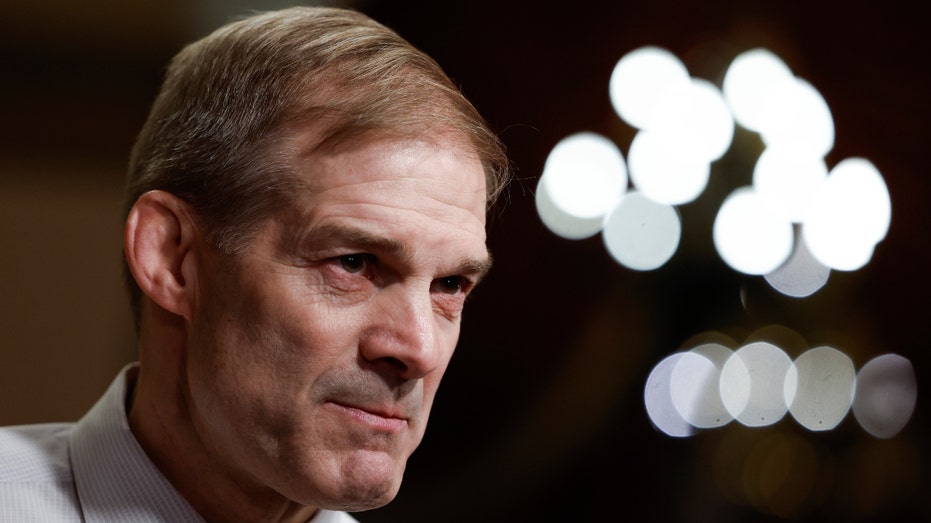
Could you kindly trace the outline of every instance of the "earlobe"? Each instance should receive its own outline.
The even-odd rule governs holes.
[[[190,206],[178,197],[163,191],[151,191],[142,195],[133,206],[127,218],[124,231],[124,253],[130,271],[143,293],[165,310],[190,320],[193,308],[196,288],[197,265],[196,261],[197,231]]]

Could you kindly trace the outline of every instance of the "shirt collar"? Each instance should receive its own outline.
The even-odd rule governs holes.
[[[80,505],[86,522],[91,523],[153,522],[204,523],[204,521],[153,464],[130,431],[125,407],[127,394],[134,386],[138,371],[138,364],[130,364],[123,369],[96,404],[77,424],[70,440],[70,456]]]
[[[81,510],[86,523],[206,523],[175,489],[150,460],[130,430],[126,410],[127,399],[136,382],[139,369],[137,362],[123,368],[104,394],[85,416],[77,423],[69,442],[71,463]],[[357,521],[345,513],[320,509],[308,523],[347,523]]]

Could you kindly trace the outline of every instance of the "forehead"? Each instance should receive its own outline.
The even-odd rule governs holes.
[[[484,217],[486,186],[484,167],[467,138],[448,132],[439,132],[431,136],[381,131],[357,136],[351,140],[343,140],[334,144],[316,141],[310,132],[297,136],[297,175],[313,197],[327,192],[367,185],[374,188],[381,187],[399,189],[404,187],[425,195],[431,193],[442,202],[461,207]]]
[[[312,141],[314,136],[298,137],[297,145],[300,151],[295,160],[295,171],[301,182],[302,190],[293,198],[304,226],[338,225],[367,230],[384,237],[397,237],[410,244],[432,242],[431,248],[469,249],[462,255],[476,256],[479,248],[484,254],[486,186],[483,166],[466,141],[445,134],[428,139],[380,134],[365,136],[360,140],[322,147]]]

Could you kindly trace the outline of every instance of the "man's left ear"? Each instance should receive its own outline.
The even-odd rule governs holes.
[[[201,244],[192,209],[187,202],[170,193],[156,190],[145,193],[137,200],[128,215],[124,231],[124,252],[129,270],[144,294],[163,309],[190,320],[196,303],[198,263],[198,249]]]

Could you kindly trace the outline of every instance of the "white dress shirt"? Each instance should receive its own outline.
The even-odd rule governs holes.
[[[55,423],[0,427],[0,523],[205,523],[203,519],[174,488],[149,459],[130,431],[125,409],[126,393],[136,375],[136,363],[124,368],[92,409],[78,423]],[[358,523],[346,512],[319,510],[309,523]]]

